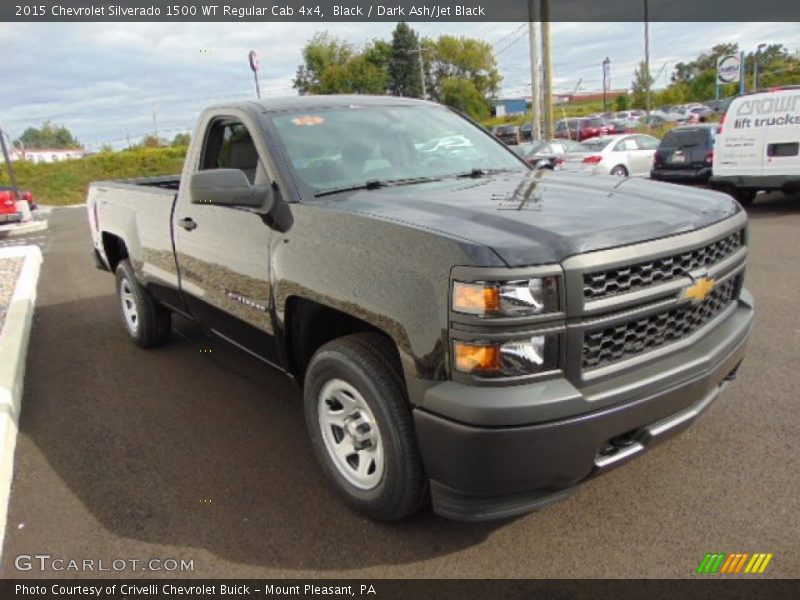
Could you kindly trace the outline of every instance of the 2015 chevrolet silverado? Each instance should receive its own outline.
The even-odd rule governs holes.
[[[171,334],[171,313],[180,313],[293,377],[303,387],[306,420],[315,455],[332,483],[352,506],[375,519],[398,520],[431,501],[435,512],[455,519],[489,519],[522,513],[564,496],[580,483],[625,462],[687,426],[714,401],[741,364],[755,306],[743,283],[747,249],[746,214],[732,198],[720,193],[637,180],[533,170],[486,131],[450,109],[427,102],[389,97],[318,96],[256,101],[212,107],[200,116],[181,176],[92,183],[87,204],[97,265],[114,273],[122,320],[129,336],[143,348],[165,343]]]

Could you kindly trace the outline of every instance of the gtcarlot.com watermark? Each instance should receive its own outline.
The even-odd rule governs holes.
[[[194,572],[194,559],[158,558],[141,559],[129,558],[95,559],[82,558],[78,559],[71,559],[52,556],[48,554],[22,554],[16,556],[14,560],[15,568],[20,571],[28,571],[37,570],[41,572],[122,572],[126,571],[151,572]]]

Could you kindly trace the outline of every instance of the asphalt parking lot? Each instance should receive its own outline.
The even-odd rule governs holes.
[[[128,341],[120,323],[112,276],[93,269],[84,210],[55,210],[51,217],[29,354],[11,500],[1,570],[2,577],[142,576],[133,571],[66,573],[16,570],[13,559],[20,554],[46,554],[67,559],[193,559],[194,572],[151,572],[146,576],[261,577],[691,577],[706,552],[772,552],[775,556],[763,577],[800,577],[800,410],[800,323],[797,294],[800,289],[800,198],[777,197],[759,201],[751,210],[751,253],[747,282],[758,303],[757,327],[738,380],[689,431],[625,466],[591,482],[566,501],[514,520],[480,524],[446,521],[426,511],[399,525],[374,524],[348,510],[326,484],[307,443],[299,391],[286,379],[246,355],[204,335],[183,321],[168,347],[143,352]]]

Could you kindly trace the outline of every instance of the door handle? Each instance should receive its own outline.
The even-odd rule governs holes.
[[[186,217],[178,221],[178,225],[188,231],[191,231],[197,228],[197,223],[190,217]]]

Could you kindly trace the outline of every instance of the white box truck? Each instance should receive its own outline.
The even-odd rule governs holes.
[[[734,99],[729,106],[716,139],[710,184],[713,188],[728,192],[745,205],[752,203],[757,192],[779,190],[788,194],[800,192],[800,86],[789,86],[743,95]]]

